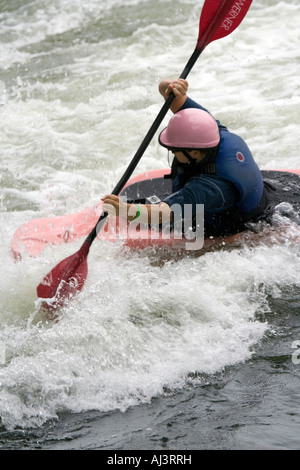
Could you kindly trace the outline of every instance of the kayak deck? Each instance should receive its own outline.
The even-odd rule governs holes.
[[[58,246],[75,241],[88,235],[97,223],[102,211],[102,202],[95,206],[69,215],[56,217],[33,219],[20,226],[14,234],[11,244],[12,253],[15,259],[21,259],[23,253],[33,257],[39,256],[47,245]],[[187,240],[174,237],[171,233],[166,239],[157,231],[149,231],[148,227],[143,227],[138,230],[128,230],[128,224],[125,219],[109,217],[109,222],[105,224],[99,233],[97,238],[108,240],[113,242],[121,238],[127,246],[133,249],[143,249],[149,246],[170,246],[183,247]],[[129,202],[137,202],[149,204],[156,203],[170,194],[172,190],[172,181],[164,176],[170,173],[170,169],[159,169],[142,173],[130,179],[119,196],[126,197]],[[294,170],[279,170],[261,171],[265,180],[278,182],[282,185],[284,194],[291,200],[297,197],[297,203],[300,210],[300,169]],[[232,244],[245,237],[245,231],[232,236],[205,240],[205,246],[220,245],[226,240],[226,244]],[[292,174],[290,178],[291,182],[287,187],[286,180],[288,174]]]

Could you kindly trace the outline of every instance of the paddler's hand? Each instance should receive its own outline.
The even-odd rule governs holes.
[[[173,80],[171,79],[164,79],[159,85],[159,92],[166,100],[172,91],[175,95],[175,99],[171,106],[171,110],[175,113],[182,107],[185,102],[187,98],[187,94],[189,85],[186,79],[181,79]]]
[[[176,98],[181,98],[186,96],[188,91],[188,82],[184,79],[178,79],[174,81],[170,81],[165,91],[165,95],[168,97],[171,92],[173,92]]]
[[[136,216],[140,210],[140,208],[134,204],[128,204],[124,202],[121,198],[115,195],[107,195],[102,198],[103,204],[102,211],[114,216],[121,216],[128,219],[129,221],[134,220]]]
[[[122,215],[127,214],[127,204],[124,203],[118,196],[114,195],[107,195],[102,198],[103,204],[102,210],[110,215],[119,216],[121,212]]]
[[[108,213],[108,215],[119,216],[125,217],[129,222],[136,221],[142,224],[153,224],[157,225],[162,223],[163,221],[169,223],[172,218],[172,213],[169,206],[164,201],[157,205],[150,205],[130,203],[128,204],[123,201],[118,196],[112,195],[107,195],[102,198],[103,204],[102,211]]]

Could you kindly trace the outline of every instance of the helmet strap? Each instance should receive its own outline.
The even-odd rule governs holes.
[[[208,173],[212,173],[212,174],[216,172],[215,159],[216,154],[212,157],[208,157],[207,155],[204,159],[197,163],[198,162],[196,160],[192,158],[186,150],[182,150],[182,152],[188,160],[189,162],[189,166],[188,164],[189,171],[193,172],[196,165],[197,164],[198,172]],[[202,171],[199,169],[202,168]]]
[[[186,150],[183,149],[181,150],[184,155],[188,160],[191,165],[195,165],[196,164],[196,160],[192,158]]]

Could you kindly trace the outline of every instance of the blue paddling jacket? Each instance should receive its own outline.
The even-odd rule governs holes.
[[[216,171],[216,175],[229,181],[237,188],[239,195],[236,205],[239,208],[241,217],[248,218],[259,206],[262,198],[264,185],[261,173],[258,166],[254,160],[252,154],[244,140],[235,134],[224,130],[220,132],[221,137],[220,148],[215,161]]]

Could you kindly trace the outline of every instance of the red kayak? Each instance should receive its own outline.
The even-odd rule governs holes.
[[[21,259],[23,253],[33,257],[38,257],[48,245],[57,246],[72,242],[87,236],[96,224],[102,212],[102,202],[94,207],[64,216],[34,219],[24,224],[17,229],[12,239],[11,248],[15,259]],[[182,236],[178,237],[173,234],[163,235],[158,231],[150,230],[146,227],[133,230],[131,225],[124,219],[110,217],[98,235],[99,239],[113,241],[122,239],[124,243],[132,249],[143,249],[147,247],[172,247],[184,249],[188,241]],[[163,199],[172,192],[172,181],[163,177],[170,173],[169,169],[149,171],[131,178],[119,195],[126,197],[128,201],[151,204]],[[279,184],[282,192],[283,202],[285,202],[285,197],[288,193],[288,202],[293,202],[292,197],[296,198],[295,202],[299,207],[300,193],[300,169],[294,170],[278,170],[262,171],[263,178]],[[203,249],[223,245],[233,245],[243,240],[262,239],[262,235],[252,234],[249,230],[235,235],[223,238],[214,238],[204,239]],[[293,189],[298,188],[298,195]]]

